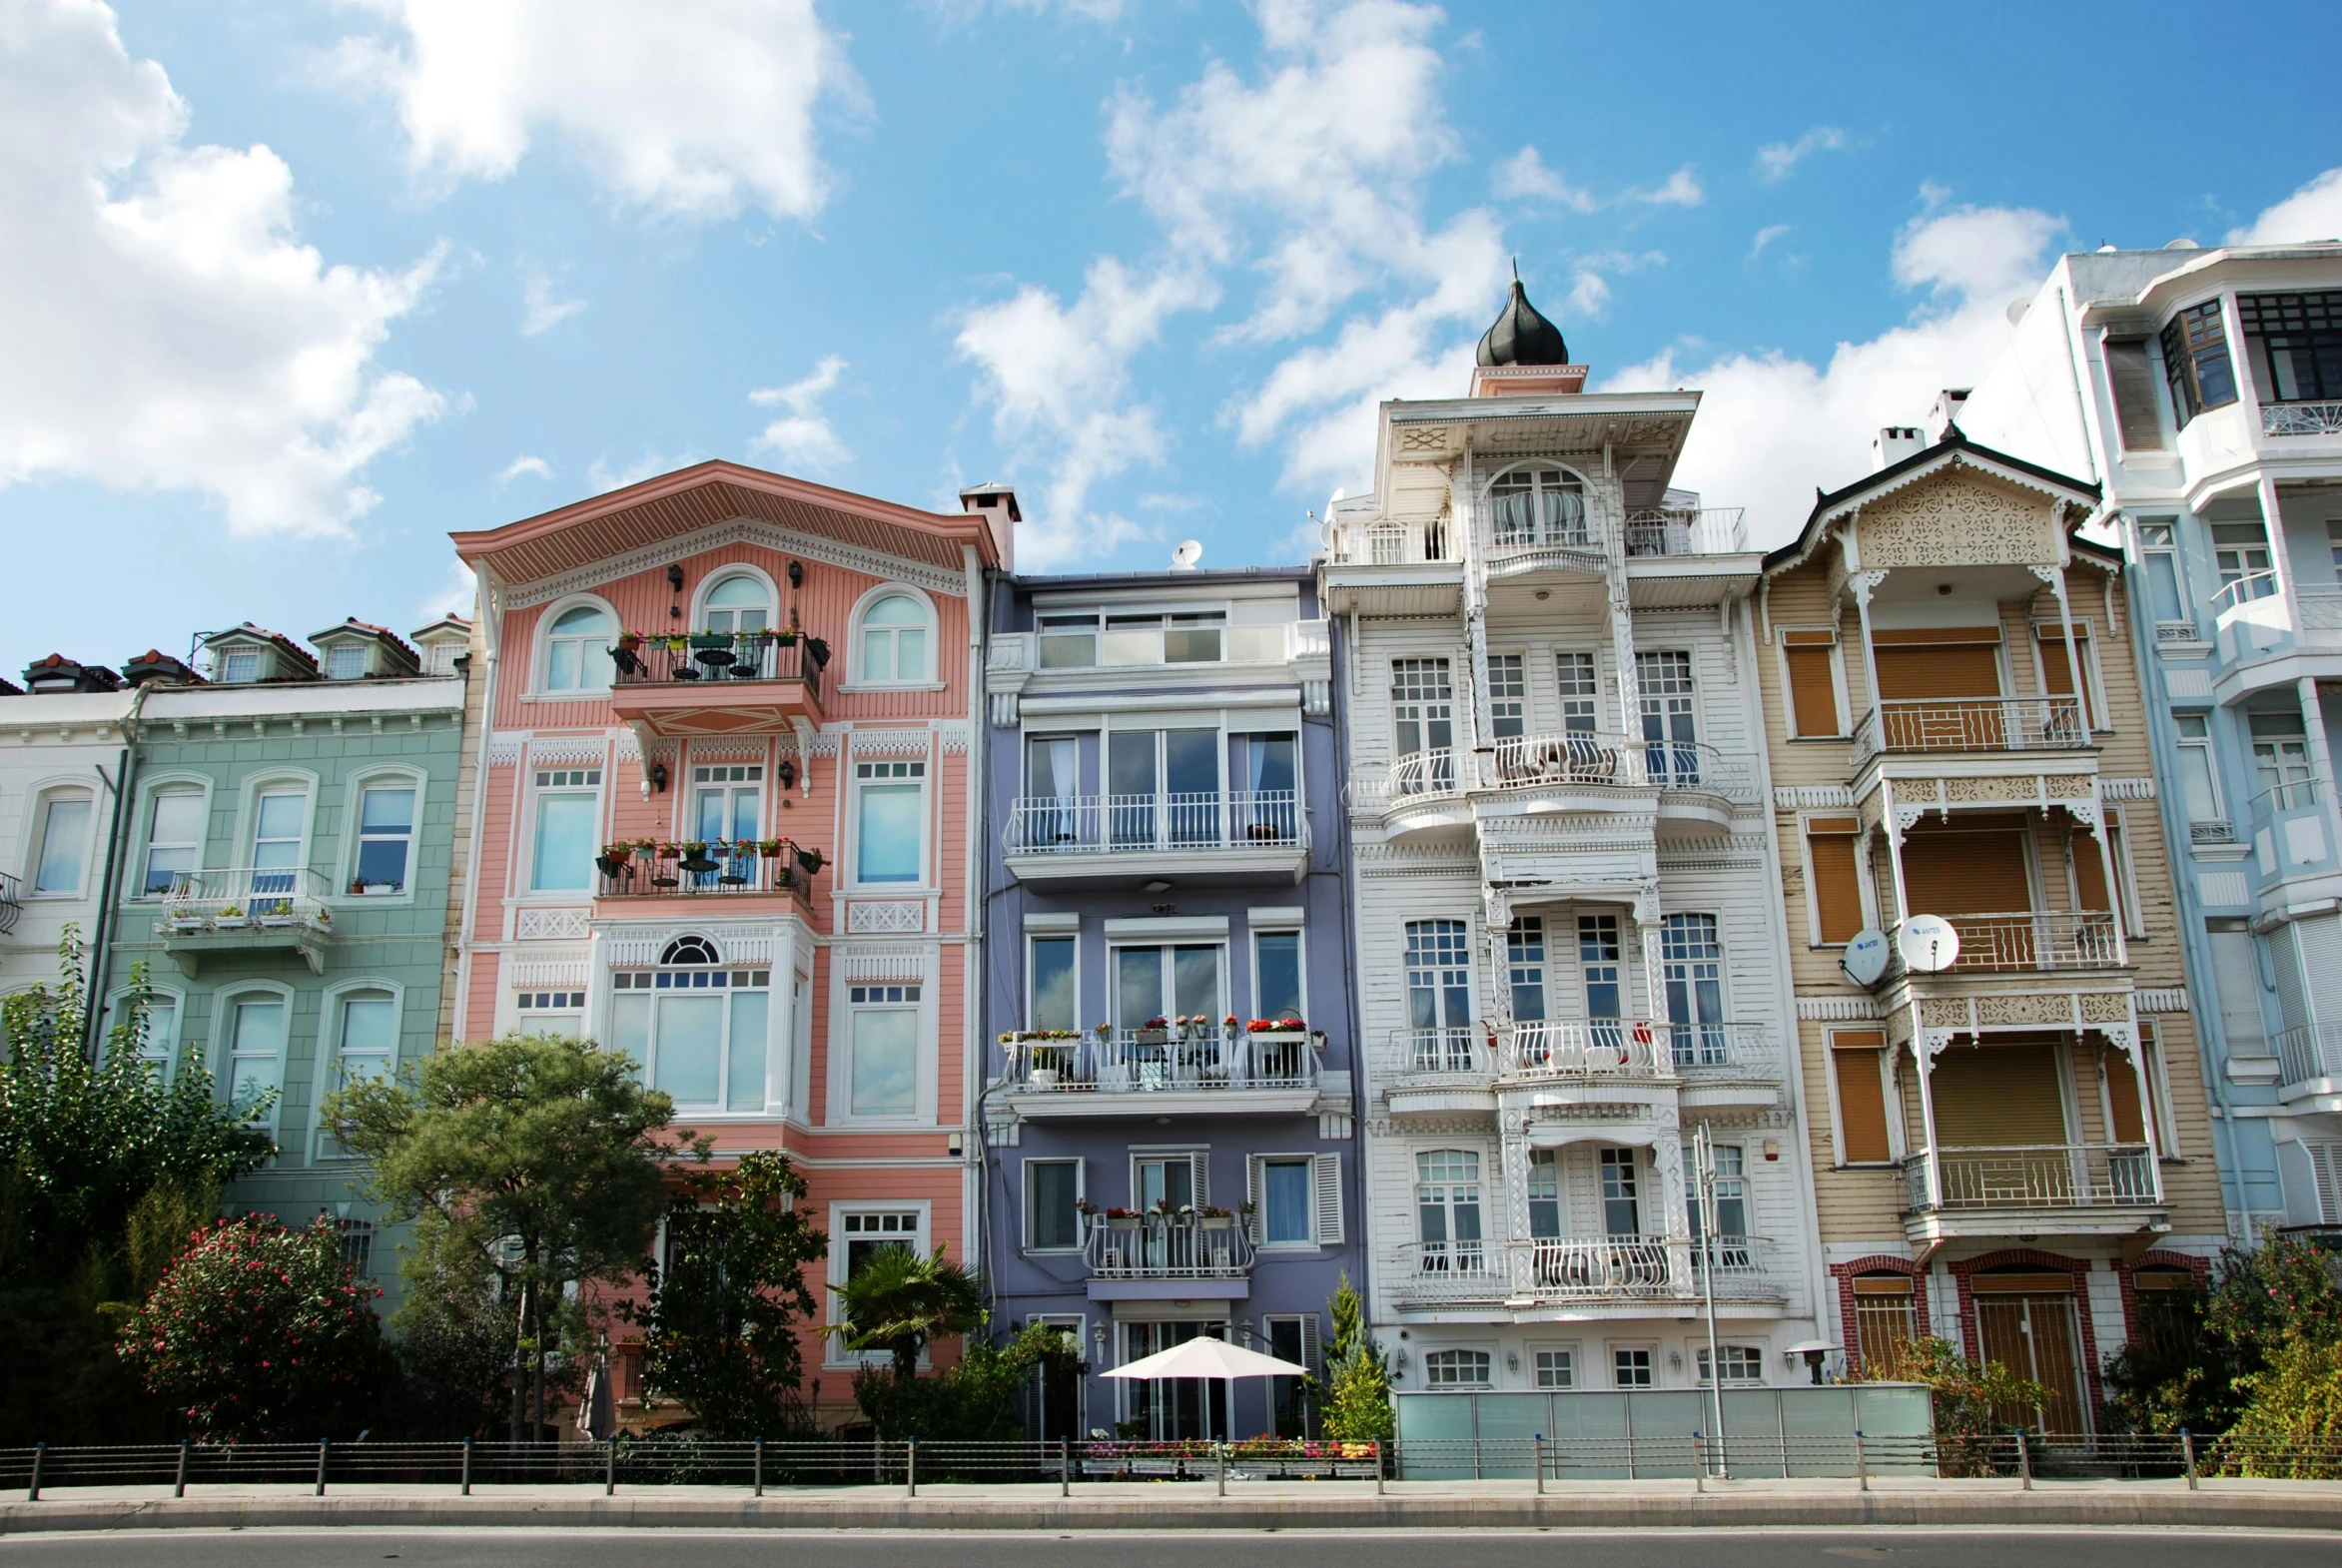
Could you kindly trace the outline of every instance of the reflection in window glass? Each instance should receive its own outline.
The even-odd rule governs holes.
[[[39,893],[75,893],[81,889],[93,803],[87,796],[59,796],[47,801],[42,829],[41,848],[32,891]]]
[[[167,790],[154,795],[150,813],[147,861],[141,890],[150,895],[166,893],[182,875],[198,870],[205,822],[204,796],[197,790]]]

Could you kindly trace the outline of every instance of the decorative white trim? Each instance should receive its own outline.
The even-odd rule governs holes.
[[[584,989],[589,983],[590,962],[586,957],[522,961],[509,965],[507,987],[514,990],[557,989]]]
[[[491,735],[487,748],[486,759],[489,766],[518,766],[525,752],[528,736],[524,733]]]
[[[818,731],[809,737],[800,736],[802,748],[806,755],[832,757],[839,755],[844,731],[830,729]]]
[[[688,760],[692,763],[705,762],[765,762],[769,753],[768,737],[753,736],[744,738],[701,739],[693,737],[689,743]]]
[[[669,944],[677,937],[691,934],[708,940],[726,964],[772,965],[775,961],[776,944],[771,927],[678,922],[606,928],[605,961],[612,968],[655,966]]]
[[[848,906],[847,930],[852,933],[923,933],[926,928],[926,901],[855,901]]]
[[[1879,1020],[1884,1017],[1874,998],[1859,996],[1826,996],[1822,997],[1798,997],[1796,1004],[1797,1017],[1802,1021],[1825,1022],[1851,1022]]]
[[[846,948],[834,952],[841,979],[848,984],[881,982],[924,983],[929,979],[928,949],[923,946],[896,945]]]
[[[518,940],[579,940],[590,936],[590,910],[583,908],[529,908],[518,911],[514,934]]]
[[[966,576],[953,569],[870,551],[782,528],[752,518],[740,517],[714,524],[536,582],[502,587],[503,607],[513,609],[524,608],[662,566],[668,561],[733,544],[750,544],[878,578],[904,581],[934,592],[965,599],[967,592]]]
[[[971,750],[971,734],[967,725],[937,726],[940,750],[944,755],[965,755]]]
[[[2153,800],[2157,798],[2157,784],[2153,776],[2133,777],[2101,777],[2098,782],[2101,798],[2115,800]]]
[[[2133,993],[2136,1011],[2143,1014],[2186,1014],[2191,1012],[2188,993],[2185,987],[2139,989]]]
[[[1814,785],[1810,786],[1776,786],[1773,792],[1775,807],[1780,810],[1853,809],[1857,803],[1852,786],[1836,785]]]
[[[527,750],[531,767],[567,764],[601,765],[607,763],[609,748],[606,733],[587,736],[538,736],[530,739]]]
[[[852,755],[859,757],[882,755],[925,755],[930,752],[935,731],[925,728],[915,729],[888,729],[854,730],[849,733],[849,742]]]

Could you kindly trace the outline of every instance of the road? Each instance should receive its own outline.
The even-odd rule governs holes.
[[[2342,1535],[2208,1531],[1856,1531],[1714,1530],[1414,1532],[1189,1532],[1181,1534],[611,1530],[449,1530],[381,1532],[354,1530],[142,1531],[103,1535],[0,1537],[0,1568],[37,1564],[89,1568],[156,1564],[179,1568],[373,1568],[388,1562],[415,1568],[630,1568],[648,1561],[687,1562],[691,1568],[729,1568],[815,1557],[827,1568],[882,1568],[947,1560],[956,1568],[1096,1568],[1103,1558],[1118,1568],[1181,1568],[1265,1564],[1283,1568],[1519,1568],[1542,1557],[1558,1564],[1597,1560],[1606,1568],[1844,1568],[1850,1563],[1883,1562],[1898,1568],[1965,1568],[1969,1565],[2053,1564],[2057,1568],[2199,1568],[2212,1557],[2224,1568],[2342,1568]]]

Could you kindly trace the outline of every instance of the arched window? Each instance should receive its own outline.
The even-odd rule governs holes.
[[[544,689],[550,692],[596,688],[608,684],[608,653],[617,629],[613,615],[599,604],[578,604],[558,614],[548,626]]]
[[[704,603],[705,630],[733,634],[764,630],[775,623],[770,595],[764,584],[752,575],[736,573],[722,579],[707,593]]]
[[[688,965],[711,965],[720,963],[721,959],[707,940],[698,936],[682,936],[671,942],[661,955],[660,962],[661,966]]]
[[[200,786],[176,784],[156,789],[149,801],[147,857],[140,892],[149,897],[167,894],[180,879],[200,869],[207,824],[207,800]]]
[[[1583,483],[1576,474],[1557,466],[1531,464],[1512,469],[1496,477],[1490,487],[1493,538],[1496,546],[1590,546],[1593,542],[1587,519]]]
[[[859,681],[867,683],[925,682],[928,678],[928,611],[919,599],[905,592],[888,593],[867,605],[861,617]]]

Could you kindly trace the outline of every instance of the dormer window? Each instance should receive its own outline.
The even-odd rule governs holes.
[[[455,660],[464,650],[464,644],[449,639],[428,644],[425,655],[425,669],[428,674],[437,676],[454,674]]]
[[[228,651],[222,657],[217,678],[223,683],[252,683],[260,678],[263,657],[258,650],[242,649]]]
[[[334,644],[327,652],[326,673],[330,680],[351,680],[363,678],[367,672],[367,652],[363,645],[347,642]]]

